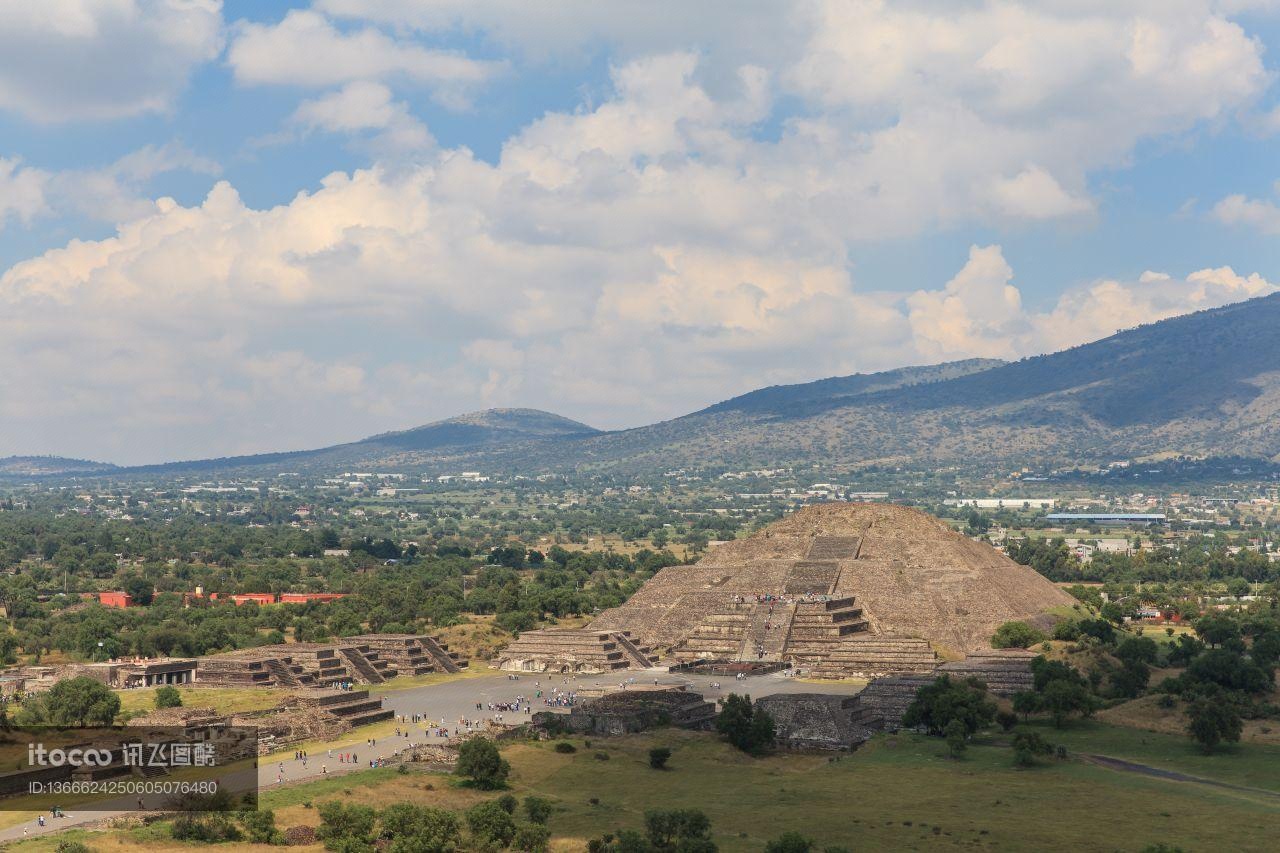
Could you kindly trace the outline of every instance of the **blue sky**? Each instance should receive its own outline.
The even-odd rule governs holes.
[[[13,366],[0,379],[0,453],[55,453],[134,463],[318,446],[491,406],[538,406],[608,428],[667,418],[763,385],[976,356],[1014,358],[1077,344],[1143,322],[1274,292],[1280,227],[1280,113],[1274,80],[1280,9],[1270,0],[1182,0],[1052,3],[839,2],[658,4],[431,0],[325,0],[291,3],[196,0],[63,0],[0,11],[0,357]]]

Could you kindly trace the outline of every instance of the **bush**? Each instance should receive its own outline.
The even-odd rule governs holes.
[[[644,817],[649,843],[660,851],[675,850],[702,853],[712,853],[716,847],[710,840],[710,822],[705,813],[694,809],[678,809],[676,810],[650,810],[645,812]],[[629,851],[635,848],[622,848]]]
[[[672,752],[669,748],[661,747],[657,747],[649,750],[648,757],[650,767],[657,770],[665,769]]]
[[[595,752],[593,757],[597,760],[602,761],[606,761],[610,760],[610,756],[608,752],[602,751]]]
[[[991,643],[994,648],[1027,648],[1048,638],[1044,633],[1025,622],[1019,621],[1010,621],[999,626],[993,635]]]
[[[1010,732],[1018,722],[1018,717],[1016,713],[1002,710],[996,713],[995,719],[997,723],[1004,732]]]
[[[523,853],[545,853],[550,839],[550,831],[546,826],[538,824],[527,824],[518,828],[512,843],[514,849]]]
[[[1035,765],[1035,757],[1039,755],[1049,755],[1053,753],[1054,749],[1052,745],[1046,741],[1036,732],[1018,732],[1013,739],[1013,745],[1015,756],[1015,765],[1021,767],[1027,767]]]
[[[474,787],[490,790],[504,787],[510,772],[510,764],[500,754],[494,742],[485,737],[473,737],[464,742],[460,748],[455,773],[467,777]]]
[[[466,812],[466,819],[474,842],[497,844],[500,848],[510,846],[516,834],[516,825],[512,817],[501,805],[494,801],[488,801],[474,806]]]
[[[69,840],[61,840],[54,849],[56,853],[94,853],[94,850],[82,842]]]
[[[813,842],[796,832],[789,831],[766,844],[765,853],[809,853],[813,848]]]
[[[556,742],[554,746],[554,751],[558,753],[567,754],[571,754],[576,752],[576,748],[573,744],[566,741]]]
[[[460,823],[457,816],[447,810],[408,803],[396,803],[381,812],[381,838],[392,840],[388,848],[393,853],[447,853],[456,849],[461,843]]]
[[[514,814],[518,806],[518,801],[512,794],[503,794],[495,800],[501,808],[509,814]]]
[[[553,810],[552,802],[546,799],[534,796],[526,796],[523,802],[524,811],[529,821],[538,824],[547,824]]]
[[[346,850],[369,844],[375,823],[375,812],[371,807],[359,805],[344,805],[341,801],[333,800],[321,803],[317,809],[322,822],[315,832],[318,838],[324,840],[327,848],[333,850],[341,849]]]
[[[270,810],[262,810],[260,811],[245,811],[240,814],[239,819],[249,841],[253,843],[264,844],[276,844],[282,841],[283,837],[276,827],[274,813]]]
[[[182,706],[182,698],[177,688],[168,685],[158,688],[154,696],[154,706],[158,709],[180,707]]]
[[[176,840],[209,843],[216,843],[241,840],[241,833],[226,813],[214,813],[203,817],[192,814],[181,814],[173,823],[170,830],[172,838]]]

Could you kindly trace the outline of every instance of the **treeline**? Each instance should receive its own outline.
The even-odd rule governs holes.
[[[499,625],[511,631],[525,630],[543,619],[587,614],[623,603],[655,570],[679,562],[670,552],[641,551],[635,555],[574,553],[555,548],[536,568],[482,565],[461,554],[418,556],[405,562],[359,571],[342,564],[327,564],[323,574],[304,578],[292,576],[298,566],[282,562],[270,585],[291,577],[289,583],[350,594],[334,602],[265,606],[193,599],[184,606],[183,595],[156,588],[149,606],[115,609],[84,603],[75,595],[61,595],[42,601],[31,576],[0,577],[0,597],[13,628],[0,642],[0,657],[14,663],[19,652],[39,657],[54,650],[85,659],[104,659],[126,655],[197,655],[283,641],[289,632],[299,641],[319,641],[368,632],[421,632],[452,624],[471,614],[496,614]]]
[[[1200,582],[1239,580],[1249,583],[1272,583],[1280,580],[1280,564],[1272,563],[1266,554],[1247,549],[1231,554],[1225,544],[1209,539],[1191,540],[1178,549],[1164,547],[1142,548],[1132,553],[1096,552],[1088,563],[1075,555],[1062,538],[1048,539],[1025,539],[1006,543],[1008,555],[1017,562],[1031,567],[1051,580],[1062,582],[1106,582],[1110,581],[1147,582],[1173,581]]]

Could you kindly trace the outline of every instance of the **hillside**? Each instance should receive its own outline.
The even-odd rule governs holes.
[[[117,470],[115,466],[101,462],[52,456],[8,456],[0,459],[0,476],[17,478],[24,477],[39,477],[55,475],[96,474]]]
[[[470,468],[509,473],[581,470],[650,474],[677,468],[760,467],[814,463],[835,466],[916,462],[941,465],[1067,467],[1136,458],[1169,456],[1262,458],[1280,462],[1280,298],[1279,294],[1147,325],[1065,351],[1010,363],[977,359],[761,389],[672,420],[628,430],[603,432],[557,415],[530,409],[490,410],[318,450],[181,463],[127,471],[200,470],[376,464],[437,472]]]
[[[589,426],[548,412],[533,409],[509,408],[470,413],[406,430],[379,434],[362,440],[320,449],[178,462],[122,469],[130,473],[143,473],[281,468],[293,469],[358,464],[392,466],[444,465],[456,460],[462,462],[481,456],[490,448],[500,448],[509,453],[543,443],[586,438],[600,432]]]
[[[1231,456],[1278,459],[1280,451],[1280,294],[1123,331],[1105,339],[1061,352],[1005,364],[966,362],[943,366],[955,375],[884,386],[891,375],[830,380],[756,392],[662,424],[598,436],[579,443],[578,454],[600,467],[637,471],[703,464],[741,466],[819,462],[838,464],[889,463],[910,459],[945,464],[1069,465],[1162,455]]]

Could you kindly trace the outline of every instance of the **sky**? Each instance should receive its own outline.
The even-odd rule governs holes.
[[[130,464],[318,447],[490,407],[540,407],[603,428],[631,427],[679,415],[762,386],[979,356],[1015,359],[1081,344],[1142,323],[1268,294],[1280,287],[1280,0],[842,0],[634,2],[603,0],[45,0],[0,6],[0,454],[52,454]]]

